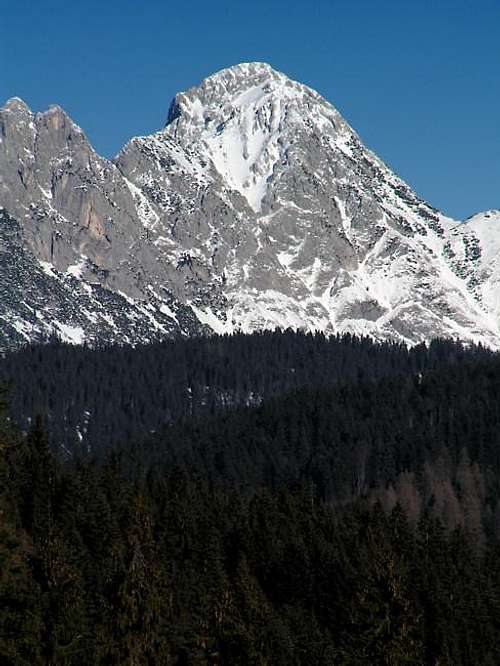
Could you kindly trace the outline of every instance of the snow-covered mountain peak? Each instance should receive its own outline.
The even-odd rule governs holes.
[[[461,226],[463,229],[463,237],[473,237],[479,240],[481,251],[477,259],[483,270],[490,272],[497,268],[499,280],[500,278],[500,210],[489,210],[475,215],[467,219]],[[498,308],[500,313],[500,300],[496,294],[495,299],[498,303]]]
[[[285,75],[278,72],[265,63],[243,63],[219,71],[203,80],[199,85],[177,94],[172,103],[167,121],[167,126],[183,114],[196,117],[201,111],[214,112],[228,105],[241,94],[255,87],[267,84],[276,86],[281,82],[290,81]]]
[[[293,147],[303,136],[305,142],[312,136],[322,134],[334,143],[339,142],[344,144],[355,135],[336,110],[317,93],[306,86],[296,82],[263,63],[244,63],[221,71],[207,78],[198,86],[177,95],[171,106],[164,134],[186,146],[212,167],[213,171],[233,190],[240,193],[254,212],[263,212],[263,201],[271,188],[278,163],[285,167],[291,159],[299,157]]]
[[[22,113],[24,114],[33,115],[28,105],[19,97],[15,96],[9,99],[8,99],[6,103],[0,108],[0,112]]]
[[[496,209],[492,209],[474,215],[466,219],[465,222],[466,225],[472,225],[488,220],[492,222],[500,222],[500,210]]]
[[[490,210],[461,224],[447,218],[425,203],[365,146],[332,105],[315,92],[263,63],[244,63],[218,72],[174,98],[166,127],[153,135],[132,139],[112,163],[99,157],[71,119],[58,106],[33,116],[21,102],[12,99],[0,114],[0,206],[6,210],[0,225],[0,253],[4,241],[4,291],[0,299],[0,347],[3,340],[35,339],[46,331],[62,331],[75,340],[115,340],[133,342],[165,337],[173,333],[252,331],[277,327],[353,333],[414,343],[437,336],[453,336],[500,346],[500,212]],[[45,306],[46,293],[57,292],[55,306]],[[31,290],[32,274],[37,274],[36,290]]]
[[[11,97],[0,109],[0,139],[5,140],[10,139],[15,143],[22,141],[21,137],[25,137],[33,134],[34,126],[33,124],[34,116],[31,110],[25,102],[20,97]]]
[[[232,117],[250,110],[257,111],[264,106],[281,103],[285,106],[306,107],[310,109],[319,108],[328,119],[335,119],[345,125],[337,111],[314,90],[303,84],[296,82],[267,64],[255,62],[236,65],[222,70],[204,79],[201,84],[176,95],[169,110],[166,129],[178,135],[185,135],[189,129],[192,133],[202,130],[222,132],[221,123],[225,123]],[[287,118],[289,126],[303,119],[293,115]]]

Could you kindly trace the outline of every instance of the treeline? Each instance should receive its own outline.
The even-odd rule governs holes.
[[[347,335],[332,337],[283,331],[247,335],[219,336],[171,341],[140,347],[109,347],[97,350],[63,344],[56,341],[46,345],[29,346],[0,358],[0,383],[11,385],[10,400],[14,418],[24,431],[29,428],[30,421],[38,412],[46,418],[49,437],[61,454],[71,456],[75,451],[98,454],[112,446],[131,439],[137,439],[181,418],[200,417],[241,406],[257,405],[294,390],[328,388],[338,385],[367,384],[388,377],[412,376],[468,359],[489,358],[490,352],[480,347],[465,349],[458,343],[439,340],[410,349],[395,343],[374,343],[369,339]]]
[[[97,466],[86,459],[61,465],[51,452],[39,420],[25,437],[8,432],[4,418],[0,424],[0,658],[1,664],[137,664],[306,665],[400,664],[493,665],[500,662],[500,554],[497,546],[474,548],[461,530],[447,531],[425,510],[413,529],[398,504],[387,515],[378,504],[360,502],[340,510],[318,500],[312,480],[284,490],[256,489],[250,497],[223,484],[189,476],[178,470],[152,469],[131,477],[128,463],[111,453]]]

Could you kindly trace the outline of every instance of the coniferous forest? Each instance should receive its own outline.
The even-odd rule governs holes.
[[[93,350],[58,343],[23,348],[0,359],[0,382],[4,387],[0,419],[0,664],[228,664],[232,665],[357,664],[500,664],[500,356],[482,348],[441,340],[411,348],[349,336],[329,338],[286,331],[173,341],[138,348],[116,347]]]

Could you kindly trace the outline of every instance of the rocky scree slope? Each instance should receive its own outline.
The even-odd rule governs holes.
[[[499,266],[500,212],[491,211],[461,223],[447,218],[421,200],[368,149],[335,109],[317,93],[259,62],[224,69],[173,100],[165,128],[152,136],[133,138],[112,162],[97,156],[83,133],[58,106],[36,115],[18,98],[9,100],[0,113],[0,348],[42,339],[53,333],[71,341],[139,343],[179,334],[244,331],[284,327],[363,334],[413,343],[441,335],[500,346]]]

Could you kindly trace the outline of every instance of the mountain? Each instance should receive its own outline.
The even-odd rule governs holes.
[[[500,347],[500,306],[495,295],[500,276],[496,263],[500,241],[500,212],[483,213],[462,223],[449,219],[425,203],[364,145],[338,112],[316,92],[259,62],[234,66],[209,77],[200,85],[174,97],[164,129],[150,136],[133,138],[112,162],[97,156],[84,134],[58,106],[36,115],[18,98],[10,99],[0,112],[0,322],[0,347],[43,339],[53,333],[73,342],[145,342],[165,337],[214,331],[219,333],[289,327],[330,332],[350,332],[412,343],[438,336],[454,337]]]

